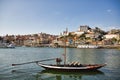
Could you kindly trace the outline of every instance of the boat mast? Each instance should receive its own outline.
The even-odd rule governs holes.
[[[65,43],[64,48],[64,66],[66,63],[66,37],[64,35],[65,40],[64,38]]]
[[[65,42],[64,47],[64,67],[66,63],[66,43],[67,39],[66,38],[68,31],[67,27],[64,35],[64,44]]]

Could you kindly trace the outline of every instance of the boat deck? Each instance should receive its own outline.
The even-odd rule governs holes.
[[[56,65],[50,64],[50,66],[54,66],[61,67],[81,67],[94,66],[94,67],[97,66],[103,66],[103,64],[69,64],[63,65],[65,64]],[[104,63],[104,65],[105,65],[105,64]]]

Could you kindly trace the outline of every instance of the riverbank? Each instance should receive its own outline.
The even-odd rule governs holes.
[[[111,49],[120,49],[120,45],[104,45],[100,46],[100,48]]]
[[[120,45],[101,45],[97,48],[100,49],[120,49]],[[71,46],[73,45],[69,46],[66,46],[68,48],[77,48],[77,46]],[[60,46],[58,46],[63,48],[65,46]],[[56,46],[56,48],[57,48],[57,47]]]
[[[120,49],[120,45],[101,45],[97,48],[102,49]],[[60,48],[64,48],[65,46],[52,46],[46,45],[48,46],[44,45],[41,45],[43,46],[36,46],[39,47],[47,47]],[[66,46],[68,48],[77,48],[77,46],[69,45],[71,46]]]
[[[101,46],[97,45],[99,46],[98,49],[120,49],[120,45],[99,45]],[[47,44],[43,45],[37,46],[15,46],[18,47],[35,47],[40,48],[41,47],[45,47],[58,48],[63,48],[66,46],[50,46],[49,44],[45,45]],[[67,46],[66,47],[69,48],[77,48],[77,46],[71,45]],[[1,46],[0,48],[2,48]],[[86,49],[87,49],[87,48],[86,47]]]

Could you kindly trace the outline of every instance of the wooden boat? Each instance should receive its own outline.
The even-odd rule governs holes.
[[[101,74],[99,75],[104,75],[104,72],[100,71],[101,70],[89,71],[84,71],[72,72],[66,71],[68,72],[62,71],[62,72],[51,70],[41,70],[43,71],[39,72],[39,74],[49,74],[62,75],[72,75],[77,76],[90,75],[96,75]]]
[[[46,70],[50,70],[63,71],[71,71],[69,72],[74,71],[94,71],[100,68],[105,66],[107,64],[67,64],[63,65],[65,64],[61,65],[63,64],[55,65],[50,64],[48,65],[49,64],[44,64],[40,62],[37,62],[37,66],[38,65],[46,69]]]

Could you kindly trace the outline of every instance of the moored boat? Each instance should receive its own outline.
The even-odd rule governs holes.
[[[14,44],[10,44],[5,47],[7,48],[15,48],[15,45]]]
[[[12,44],[6,43],[0,43],[0,48],[15,48],[15,45],[11,43]]]
[[[38,65],[46,69],[46,70],[50,70],[61,71],[67,71],[71,72],[72,70],[72,72],[77,71],[94,71],[102,67],[106,66],[106,64],[64,64],[66,65],[62,64],[64,65],[60,64],[58,65],[48,64],[44,64],[40,62],[37,62],[37,66]]]

